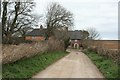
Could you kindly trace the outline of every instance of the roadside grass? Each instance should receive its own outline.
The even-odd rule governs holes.
[[[120,66],[119,66],[112,61],[113,60],[104,56],[100,56],[100,55],[94,52],[88,51],[83,52],[86,53],[88,56],[99,69],[103,74],[105,77],[106,78],[110,80],[112,79],[110,78],[120,78],[120,76],[118,72],[119,69],[118,69]]]
[[[4,67],[2,68],[2,72],[3,76],[2,74],[3,79],[9,79],[7,78],[11,79],[10,78],[13,80],[13,78],[18,78],[16,79],[22,78],[22,80],[24,79],[28,79],[32,77],[34,75],[40,71],[44,70],[45,68],[59,59],[68,54],[68,52],[55,52],[51,53],[46,53],[40,54],[30,58],[24,59],[22,59],[16,62],[9,64],[5,64],[1,67]]]

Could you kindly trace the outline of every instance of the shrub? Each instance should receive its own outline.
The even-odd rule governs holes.
[[[64,51],[64,44],[61,42],[57,40],[51,40],[47,41],[41,42],[36,42],[29,44],[25,43],[18,45],[3,45],[2,52],[3,53],[2,60],[3,65],[4,64],[14,62],[21,59],[22,58],[27,58],[33,56],[37,54],[48,52],[57,51]]]
[[[64,51],[64,45],[63,41],[60,41],[56,39],[51,39],[47,41],[47,46],[48,46],[47,50],[48,52],[57,51]]]
[[[34,75],[40,71],[44,70],[45,68],[53,63],[64,56],[68,54],[65,52],[54,52],[50,53],[49,54],[47,53],[41,54],[41,53],[33,57],[28,58],[26,59],[22,59],[18,61],[13,63],[1,65],[3,66],[2,71],[2,77],[3,79],[1,80],[29,80],[29,78],[30,78]]]
[[[118,73],[119,68],[120,66],[119,66],[112,61],[112,59],[108,58],[107,59],[105,55],[105,57],[101,56],[100,55],[95,53],[96,52],[87,51],[85,52],[88,56],[94,63],[99,69],[103,74],[105,77],[106,79],[107,77],[107,80],[111,79],[109,80],[115,80],[120,77],[120,75]]]
[[[64,41],[64,49],[66,50],[70,44],[70,41],[69,43],[70,38],[66,39]]]
[[[13,62],[18,60],[22,58],[29,57],[35,55],[39,52],[43,53],[43,52],[47,50],[47,47],[43,46],[43,44],[41,43],[33,43],[31,44],[27,44],[13,45],[8,45],[10,46],[6,45],[4,46],[3,49],[3,55],[2,60],[3,64],[6,63]]]
[[[119,63],[120,64],[119,58],[120,60],[120,54],[119,56],[120,52],[119,50],[113,50],[107,49],[100,47],[89,47],[88,49],[89,51],[93,51],[102,56],[104,56],[108,58],[111,58],[115,63]]]
[[[33,41],[29,40],[25,40],[24,43],[33,43]]]

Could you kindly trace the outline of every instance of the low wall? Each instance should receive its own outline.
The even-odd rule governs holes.
[[[35,55],[40,54],[47,52],[60,51],[64,51],[64,46],[63,42],[61,42],[57,40],[47,40],[49,41],[41,42],[37,42],[29,44],[25,44],[24,42],[24,44],[16,45],[3,45],[2,48],[2,63],[4,64],[14,62],[23,58],[26,58],[31,57]]]
[[[116,49],[117,51],[118,47],[119,42],[120,44],[120,39],[119,41],[117,40],[95,40],[94,42],[93,40],[93,45],[96,46],[100,46],[107,49]]]

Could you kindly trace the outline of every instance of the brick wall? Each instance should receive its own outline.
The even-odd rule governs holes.
[[[120,41],[116,40],[96,40],[93,42],[95,46],[101,46],[108,49],[118,49],[118,45]]]
[[[41,36],[32,36],[34,37],[30,36],[26,36],[26,40],[39,41],[41,41],[45,40],[45,37]]]

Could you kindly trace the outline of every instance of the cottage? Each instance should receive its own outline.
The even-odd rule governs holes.
[[[68,31],[70,39],[70,44],[71,42],[70,46],[74,48],[79,48],[81,44],[81,31],[80,30],[76,30],[74,31]]]
[[[42,25],[41,24],[40,28],[36,29],[34,29],[30,32],[27,34],[26,35],[26,40],[38,41],[42,41],[45,40],[46,31],[45,27],[44,29]]]
[[[46,32],[46,28],[43,28],[42,24],[39,29],[34,29],[30,32],[27,34],[26,35],[26,40],[39,41],[44,41],[45,40]],[[76,30],[74,31],[68,31],[68,32],[70,39],[70,44],[71,42],[70,46],[74,48],[79,48],[81,44],[80,40],[81,42],[81,31],[80,30]],[[67,30],[69,29],[67,28],[66,28]]]

